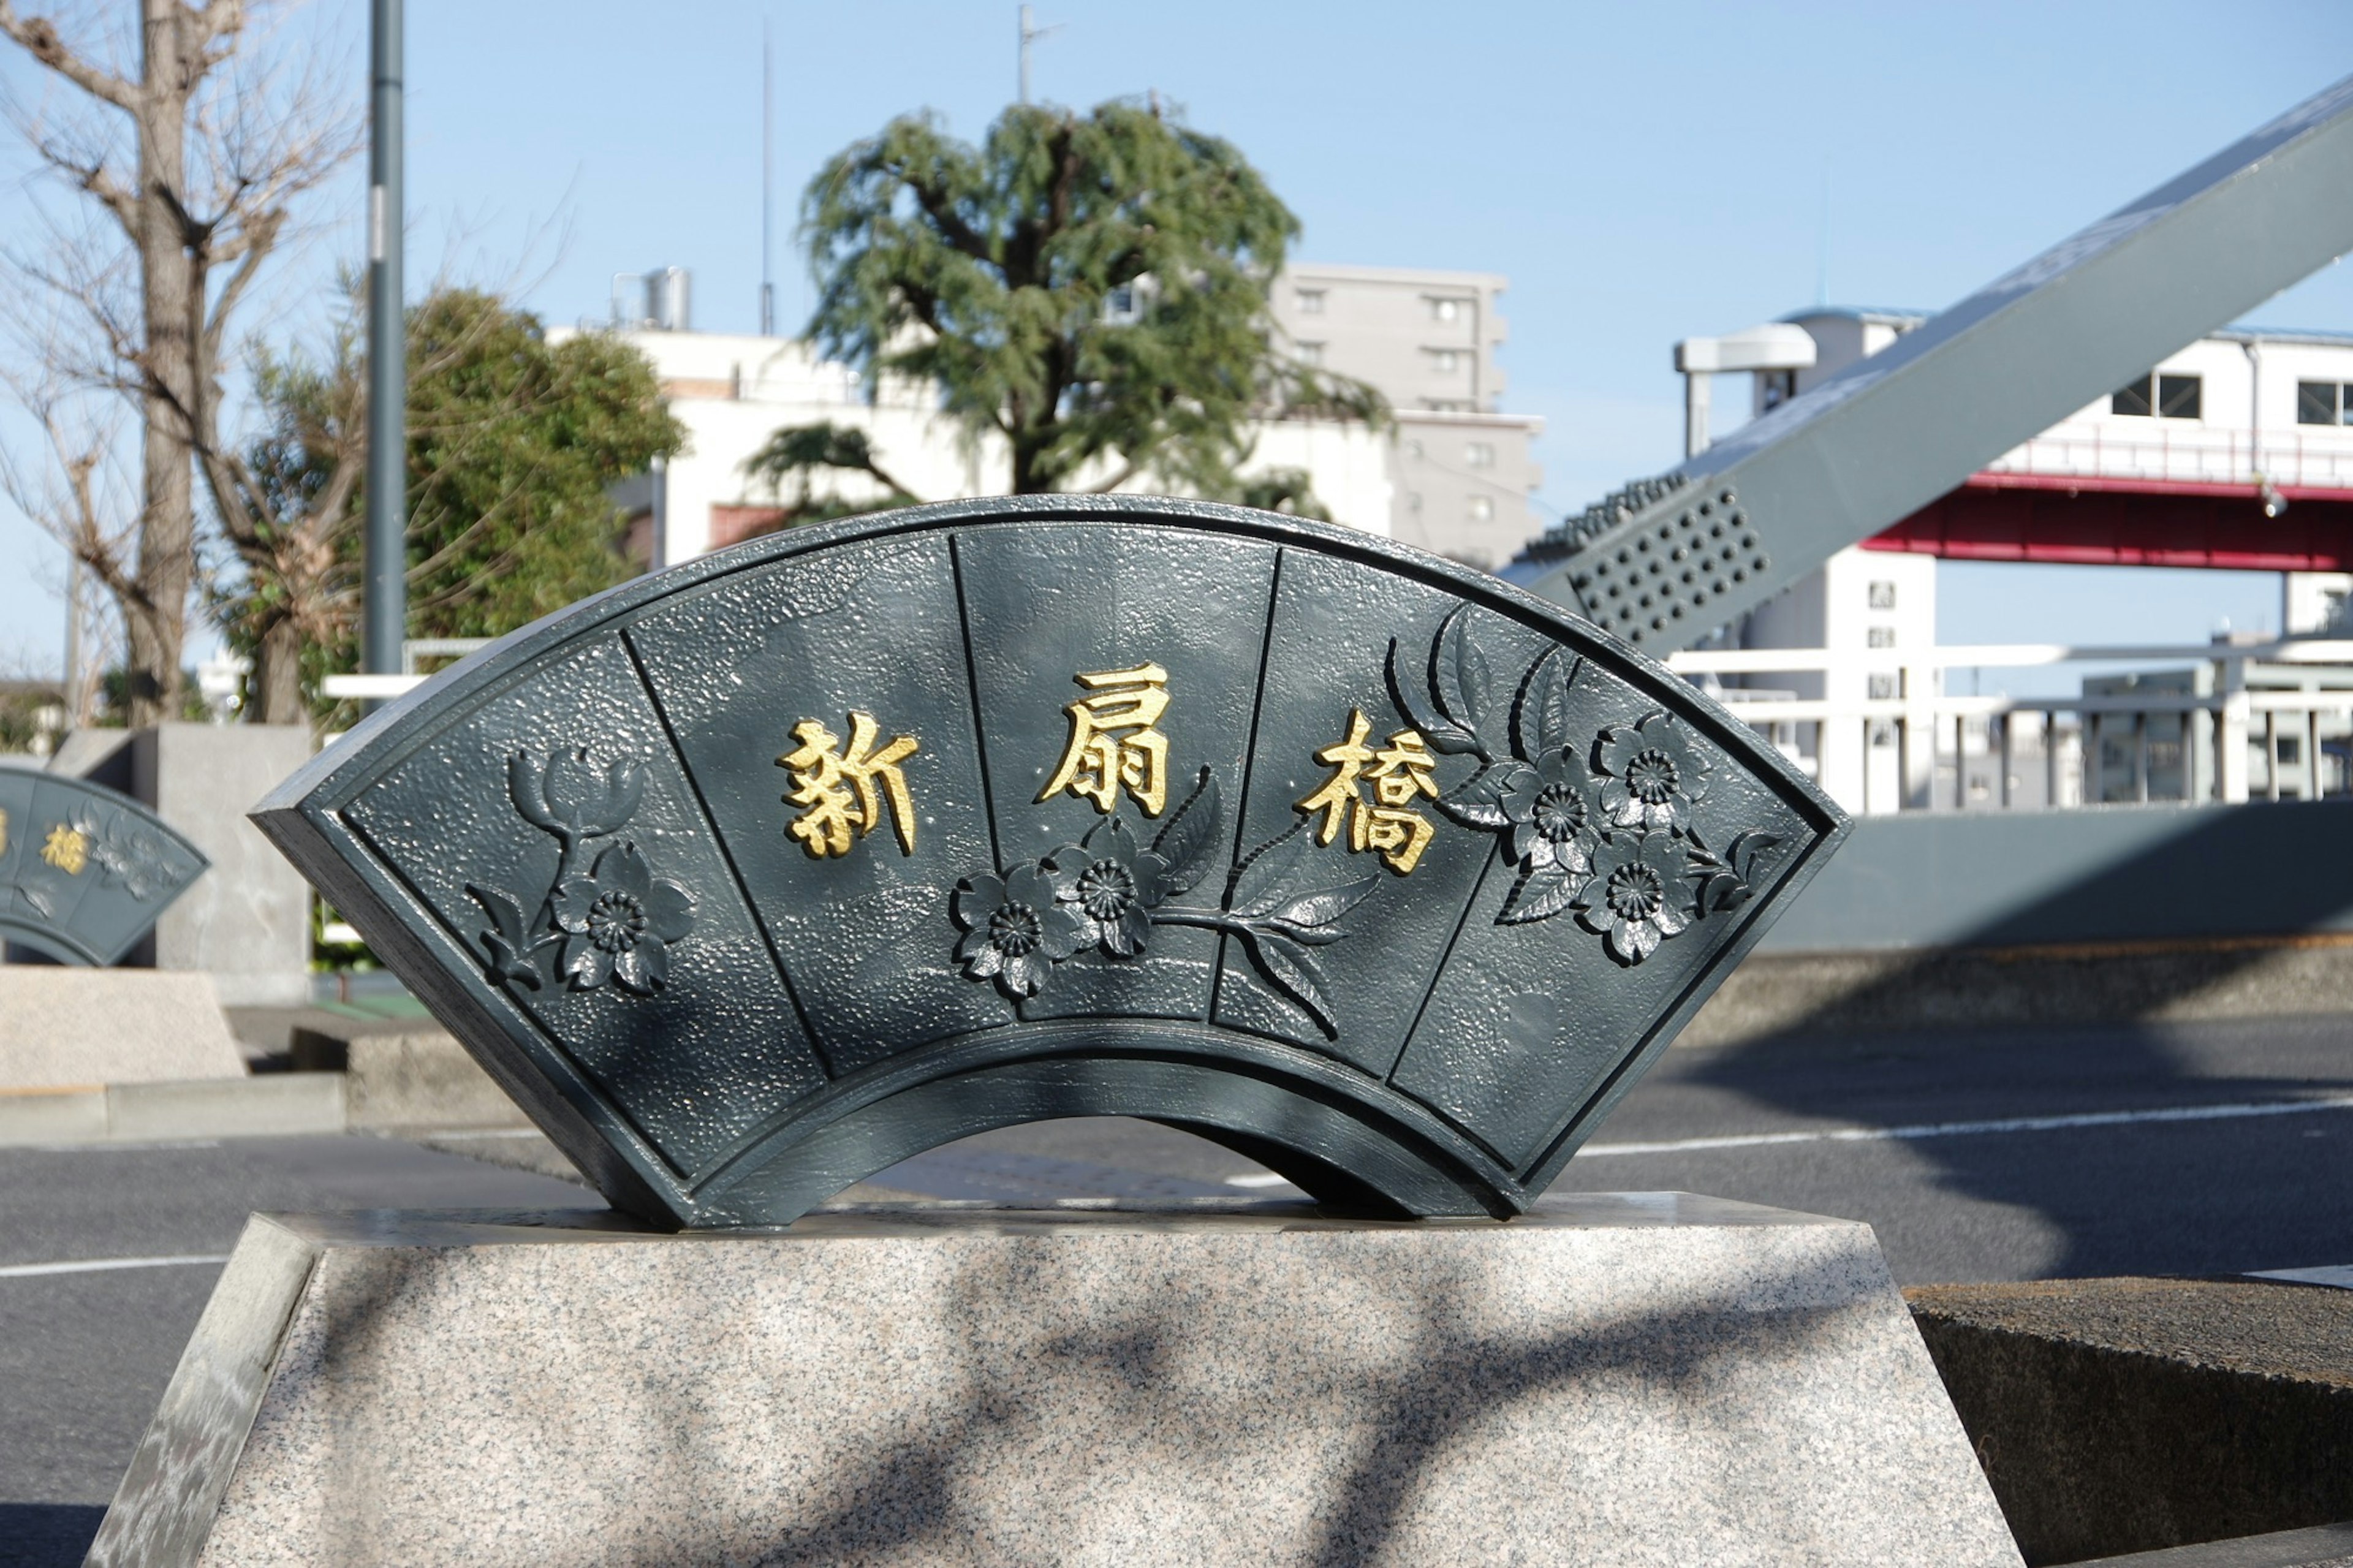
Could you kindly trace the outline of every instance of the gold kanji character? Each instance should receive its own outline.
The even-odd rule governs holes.
[[[919,751],[916,737],[897,735],[879,751],[872,750],[881,729],[874,715],[854,710],[848,715],[851,733],[848,747],[819,721],[805,719],[792,731],[799,748],[776,758],[776,764],[790,770],[795,787],[784,800],[804,809],[786,829],[815,859],[846,855],[856,841],[878,826],[885,800],[903,854],[914,852],[916,831],[912,798],[900,763]]]
[[[1366,764],[1375,760],[1375,752],[1365,744],[1371,725],[1360,710],[1352,710],[1348,738],[1317,752],[1314,760],[1335,769],[1333,776],[1320,790],[1297,803],[1295,809],[1311,816],[1318,811],[1325,812],[1325,819],[1317,830],[1319,843],[1329,846],[1334,841],[1349,813],[1362,802],[1360,776]]]
[[[1351,852],[1374,851],[1398,875],[1410,874],[1435,834],[1434,825],[1418,813],[1408,808],[1420,794],[1435,798],[1440,791],[1430,773],[1434,762],[1420,733],[1409,728],[1393,733],[1386,749],[1377,752],[1366,743],[1372,727],[1361,710],[1352,710],[1347,738],[1316,752],[1315,760],[1334,769],[1333,775],[1320,789],[1296,803],[1295,809],[1310,816],[1324,814],[1316,834],[1321,844],[1331,845],[1345,822]],[[1372,782],[1378,805],[1364,797],[1364,783]]]
[[[42,850],[42,858],[46,863],[72,876],[80,874],[88,861],[89,836],[79,828],[64,824],[56,824],[51,827]]]
[[[1130,668],[1075,675],[1074,679],[1092,693],[1065,706],[1071,728],[1067,750],[1055,774],[1036,798],[1041,803],[1067,791],[1092,801],[1100,812],[1110,813],[1123,785],[1146,816],[1158,816],[1166,805],[1167,738],[1154,727],[1170,704],[1166,670],[1148,662]]]
[[[1403,729],[1390,735],[1388,747],[1378,753],[1369,777],[1375,781],[1377,795],[1385,805],[1401,807],[1414,804],[1417,794],[1435,800],[1440,792],[1431,773],[1435,762],[1423,737],[1412,729]]]

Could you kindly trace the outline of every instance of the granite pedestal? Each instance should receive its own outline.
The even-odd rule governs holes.
[[[81,968],[58,965],[0,964],[0,1093],[103,1085],[246,1077],[247,1068],[207,974],[197,972]]]
[[[1267,1203],[1155,1212],[944,1207],[822,1211],[779,1233],[659,1237],[598,1215],[256,1216],[239,1245],[91,1552],[93,1563],[1432,1563],[2017,1564],[2010,1535],[1867,1227],[1683,1194],[1551,1197],[1523,1219],[1362,1223]]]

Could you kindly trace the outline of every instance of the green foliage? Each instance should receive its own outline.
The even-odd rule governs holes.
[[[618,517],[606,488],[680,450],[683,431],[662,406],[652,367],[639,352],[607,333],[583,333],[550,346],[536,318],[479,291],[444,289],[410,313],[409,471],[410,636],[491,637],[623,581],[631,573],[618,548]]]
[[[827,422],[781,428],[743,465],[745,475],[783,499],[791,489],[781,517],[774,525],[754,531],[754,534],[775,531],[781,528],[913,504],[917,499],[883,468],[864,429]],[[829,489],[820,494],[816,485],[817,475],[828,472],[863,472],[884,490],[880,500],[849,501]]]
[[[930,115],[904,116],[829,161],[805,193],[801,227],[821,296],[809,329],[825,352],[860,367],[871,389],[885,377],[929,383],[971,438],[997,435],[1009,447],[1011,492],[1113,488],[1140,473],[1216,498],[1236,494],[1251,419],[1296,409],[1378,418],[1385,409],[1369,387],[1298,367],[1275,345],[1265,302],[1298,222],[1235,147],[1133,102],[1111,101],[1085,115],[1027,105],[1007,109],[977,148],[948,137]]]
[[[62,691],[44,681],[0,680],[0,754],[24,754],[54,739],[62,727],[64,699]]]
[[[408,636],[493,637],[624,580],[633,570],[620,551],[620,519],[606,488],[681,448],[683,432],[662,405],[651,364],[636,350],[607,334],[584,333],[550,345],[537,318],[479,290],[439,289],[408,312]],[[257,354],[255,384],[268,426],[244,457],[262,504],[261,547],[239,551],[241,571],[217,577],[214,606],[234,647],[266,663],[273,637],[298,632],[301,689],[322,721],[349,720],[315,696],[323,675],[356,668],[365,479],[350,472],[364,457],[364,365],[354,317],[346,315],[322,363],[300,355]]]
[[[1306,471],[1293,467],[1265,470],[1244,478],[1233,499],[1242,505],[1327,522],[1332,521],[1331,514],[1314,495]]]

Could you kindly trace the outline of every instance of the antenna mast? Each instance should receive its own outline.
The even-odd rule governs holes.
[[[763,26],[762,246],[760,302],[760,331],[763,336],[773,336],[776,329],[775,289],[772,274],[773,245],[773,76],[769,23],[764,16]]]
[[[1040,27],[1034,25],[1033,7],[1024,3],[1018,9],[1018,101],[1026,107],[1031,100],[1031,46],[1034,41],[1060,29],[1060,24]]]

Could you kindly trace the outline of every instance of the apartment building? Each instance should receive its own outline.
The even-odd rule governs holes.
[[[1507,279],[1486,273],[1299,263],[1288,268],[1272,290],[1271,311],[1293,354],[1305,363],[1359,379],[1379,389],[1397,411],[1397,429],[1388,468],[1393,487],[1389,531],[1393,537],[1467,564],[1489,570],[1512,558],[1541,528],[1527,499],[1542,481],[1531,450],[1541,419],[1501,411],[1506,381],[1496,357],[1508,334],[1498,303]]]

